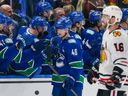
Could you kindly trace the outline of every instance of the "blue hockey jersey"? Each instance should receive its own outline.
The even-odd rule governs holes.
[[[83,82],[83,78],[81,74],[82,74],[83,68],[82,53],[82,47],[80,43],[80,42],[77,41],[74,37],[70,37],[70,38],[63,40],[62,41],[60,45],[59,56],[57,60],[56,59],[55,70],[59,73],[57,74],[53,74],[52,79],[53,82],[51,83],[54,85],[62,85],[67,76],[69,76],[69,75],[73,77],[76,80],[74,81],[78,81]]]
[[[0,34],[0,48],[3,46],[9,46],[13,45],[13,40],[6,35],[1,33]],[[6,74],[8,70],[9,66],[9,62],[8,61],[1,58],[0,59],[0,73],[2,74]]]
[[[30,48],[31,49],[22,50],[21,48],[19,51],[15,45],[13,45],[9,47],[7,46],[2,46],[4,47],[0,49],[0,58],[4,60],[8,61],[8,63],[10,66],[9,65],[10,70],[17,74],[23,75],[28,77],[32,77],[36,72],[39,73],[41,72],[41,65],[44,64],[45,60],[44,54],[42,53],[41,53],[34,51]],[[45,49],[45,47],[41,46],[42,47]],[[43,46],[48,46],[46,45],[45,45]]]
[[[83,54],[83,58],[84,62],[85,66],[84,64],[85,69],[90,69],[92,66],[93,65],[100,62],[100,52],[101,48],[102,36],[100,33],[101,32],[97,32],[91,28],[90,28],[83,30],[82,34],[83,46],[84,51]]]
[[[38,41],[39,41],[39,40],[36,35],[30,33],[29,29],[30,31],[30,28],[28,27],[21,27],[18,33],[17,40],[16,41],[20,41],[21,39],[22,43],[20,44],[19,45],[20,48],[29,47],[27,46],[31,47],[29,46],[33,44]],[[19,42],[19,43],[20,43],[21,42]]]

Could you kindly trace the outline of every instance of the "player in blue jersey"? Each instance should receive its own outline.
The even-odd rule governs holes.
[[[36,74],[39,74],[40,73],[42,68],[42,64],[45,64],[45,57],[46,59],[44,52],[45,49],[47,49],[47,47],[50,43],[50,42],[44,39],[41,40],[33,44],[30,49],[23,50],[21,49],[16,49],[18,48],[14,45],[10,46],[5,45],[1,45],[0,50],[0,56],[1,60],[5,60],[9,66],[6,66],[7,69],[11,69],[9,70],[4,70],[4,71],[9,73],[10,75],[11,73],[16,74],[23,75],[31,78],[32,77]],[[2,67],[0,68],[4,69]],[[0,65],[1,66],[3,65]],[[2,71],[3,73],[3,70]]]
[[[6,16],[2,14],[0,14],[0,27],[1,25],[0,30],[0,46],[12,46],[13,44],[13,39],[12,41],[13,33],[13,29],[15,28],[14,23],[14,22],[11,18]],[[5,59],[0,59],[0,73],[2,74],[6,74],[8,70],[9,66],[9,65],[8,61],[4,60]]]
[[[90,69],[93,65],[98,64],[99,64],[100,60],[100,55],[101,43],[102,37],[100,33],[100,24],[101,16],[101,12],[92,10],[89,15],[89,20],[91,24],[91,27],[87,29],[83,30],[82,34],[83,46],[84,51],[83,54],[84,66],[86,71]]]
[[[47,31],[48,27],[48,22],[44,19],[39,16],[35,16],[37,17],[34,17],[32,21],[30,22],[29,27],[22,27],[19,31],[17,38],[17,44],[16,42],[17,46],[17,47],[22,48],[28,48],[33,44],[38,41],[39,41],[39,39],[45,38],[45,32]]]
[[[82,44],[81,35],[82,30],[84,30],[83,24],[84,26],[85,22],[85,19],[83,13],[79,11],[73,11],[75,12],[71,12],[69,15],[69,19],[70,18],[73,24],[72,23],[72,27],[71,30],[70,35],[74,37],[80,41]]]
[[[69,30],[71,27],[71,23],[70,19],[65,18],[67,17],[62,17],[57,21],[55,25],[57,32],[58,36],[61,37],[62,41],[60,44],[59,52],[59,56],[56,60],[56,62],[55,67],[54,67],[57,72],[58,73],[54,73],[52,77],[52,82],[53,88],[52,95],[55,96],[74,96],[74,95],[71,90],[74,90],[77,95],[78,96],[82,96],[83,83],[84,79],[82,75],[81,75],[83,70],[82,53],[82,47],[80,43],[75,38],[70,36],[69,34]]]
[[[73,24],[71,30],[73,32],[75,32],[81,36],[81,33],[84,29],[83,25],[85,25],[85,19],[83,13],[79,11],[73,11],[75,12],[71,12],[69,15],[69,19],[70,18]]]
[[[122,21],[121,19],[121,24],[120,24],[123,29],[127,31],[128,31],[128,8],[123,8],[122,10],[123,14]]]
[[[30,51],[23,50],[21,49],[19,50],[19,47],[17,47],[17,43],[16,46],[13,43],[12,46],[10,45],[10,47],[5,42],[1,45],[1,50],[0,53],[1,55],[0,55],[0,58],[2,58],[1,62],[3,60],[7,61],[7,63],[5,64],[10,65],[10,69],[13,70],[13,72],[15,72],[16,74],[27,75],[27,76],[31,76],[32,75],[33,71],[35,72],[35,70],[34,69],[37,69],[37,66],[36,66],[36,68],[33,69],[34,66],[33,66],[33,63],[34,65],[38,65],[39,68],[39,65],[40,65],[40,68],[42,64],[45,64],[45,57],[44,57],[44,52],[43,53],[38,52],[38,54],[36,56],[34,56],[35,55],[35,52],[31,51],[31,46],[30,49],[29,49]],[[44,21],[42,21],[42,17],[41,20],[39,20],[40,22],[37,22],[37,20],[36,20],[36,23],[31,23],[32,24],[33,28],[40,28],[40,32],[42,30],[44,31],[43,29],[41,29],[42,27],[44,27],[43,25],[44,25]],[[31,34],[25,34],[25,33],[23,33],[24,35],[22,35],[22,38],[25,39],[25,40],[27,43],[24,44],[30,44],[31,43],[31,44],[35,44],[33,42],[31,43],[31,41],[34,41],[33,38],[29,38],[33,36],[30,36]],[[49,42],[49,40],[41,38],[43,39],[43,42],[42,43],[44,44],[38,48],[38,50],[36,51],[36,54],[38,50],[40,50],[40,47],[42,48],[43,47],[43,49],[41,51],[44,50],[46,48],[44,46],[50,43],[48,43]],[[43,58],[42,61],[41,60],[38,61],[39,58]],[[29,65],[29,61],[31,61],[32,62],[32,65],[31,64]],[[3,72],[3,70],[5,68],[1,67],[2,68],[2,72]],[[6,66],[7,69],[9,68],[9,66]],[[8,41],[9,42],[10,41],[5,39],[5,41]],[[4,70],[6,73],[8,70]],[[9,23],[9,20],[6,21]],[[31,59],[34,59],[34,61],[33,60],[31,61]],[[2,65],[1,66],[3,65],[3,63],[1,63]],[[39,27],[39,24],[41,24]],[[2,47],[5,47],[2,49]],[[36,24],[35,26],[34,24]],[[47,25],[45,25],[46,27]],[[2,39],[1,41],[3,41]],[[45,44],[43,42],[45,42]],[[27,69],[29,69],[28,71]],[[41,26],[41,28],[40,27]],[[6,65],[4,64],[4,65]],[[2,19],[3,20],[3,19]],[[41,25],[42,25],[42,26]],[[5,35],[4,35],[5,36]],[[3,39],[3,38],[2,38]],[[40,44],[41,45],[41,44]],[[28,56],[28,57],[27,57]],[[5,63],[5,62],[4,63]],[[32,69],[33,69],[33,70]],[[29,74],[28,74],[29,73]]]
[[[45,38],[45,32],[47,31],[48,27],[48,22],[46,20],[39,16],[36,16],[31,22],[29,28],[22,28],[22,29],[19,34],[17,39],[19,40],[18,42],[19,44],[16,43],[16,44],[19,48],[20,45],[20,48],[25,47],[27,49],[28,49],[32,46],[31,45],[35,43],[41,39],[48,41],[50,41]],[[48,66],[47,61],[47,60],[43,60],[45,61],[43,62],[42,63],[42,67],[43,69],[42,74],[46,74],[51,73],[51,71]],[[17,62],[13,62],[11,65],[15,67],[16,70],[17,66],[14,65],[16,65],[15,63]],[[37,55],[34,59],[36,59],[40,58],[40,53],[38,57]],[[42,53],[44,55],[47,55],[44,53],[46,52]],[[45,58],[43,59],[46,59],[47,56],[45,56]],[[24,58],[23,61],[25,62]],[[24,67],[22,64],[21,65]],[[27,29],[27,33],[26,31]],[[43,46],[45,46],[44,44]]]
[[[43,17],[44,19],[45,17],[48,22],[51,18],[51,16],[53,12],[52,13],[53,8],[49,2],[39,2],[36,7],[35,12],[36,10],[36,15],[39,16]]]
[[[47,33],[47,35],[48,33],[47,38],[51,39],[52,35],[51,37],[52,34],[51,31],[49,31],[51,27],[52,26],[54,21],[52,20],[53,18],[52,19],[53,12],[53,8],[49,2],[39,2],[36,7],[35,10],[36,16],[41,16],[41,17],[46,19],[47,20],[49,24]]]

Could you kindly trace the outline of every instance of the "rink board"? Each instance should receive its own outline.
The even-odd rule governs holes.
[[[31,79],[25,78],[21,76],[0,76],[0,96],[52,96],[51,93],[52,92],[51,77],[50,75],[39,75],[41,76],[36,76],[36,77]],[[91,86],[86,82],[86,78],[85,81],[83,92],[83,96],[96,96],[97,86],[95,85],[96,86]]]

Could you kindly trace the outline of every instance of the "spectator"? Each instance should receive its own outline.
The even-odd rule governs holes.
[[[26,23],[22,20],[22,17],[15,13],[10,5],[4,4],[0,6],[0,12],[7,16],[12,18],[13,20],[17,21],[19,26],[22,26]]]

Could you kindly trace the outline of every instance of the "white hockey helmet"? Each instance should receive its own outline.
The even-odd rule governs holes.
[[[116,19],[115,23],[118,22],[120,22],[122,18],[122,13],[121,9],[117,6],[111,5],[113,6],[108,6],[103,9],[102,14],[104,15],[108,15],[110,18],[115,17]]]

